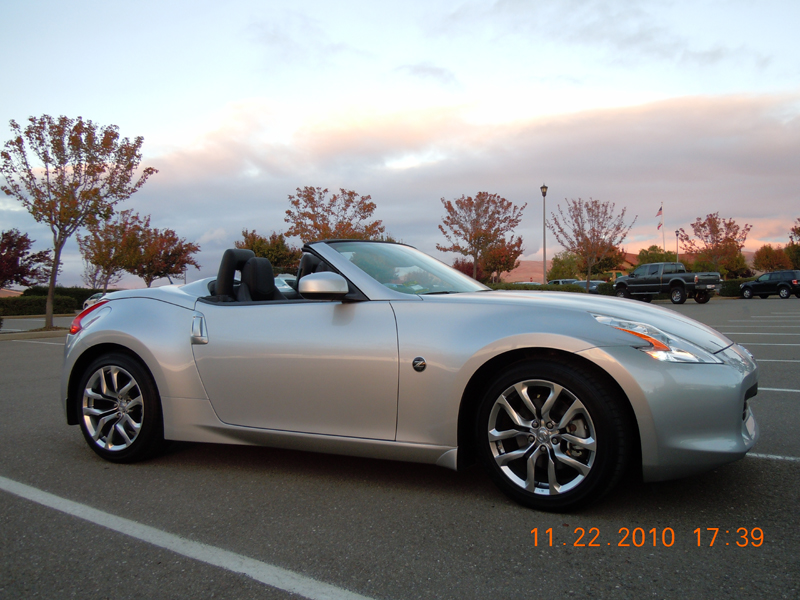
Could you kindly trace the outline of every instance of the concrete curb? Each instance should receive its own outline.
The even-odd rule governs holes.
[[[68,332],[65,328],[64,330],[29,332],[5,333],[0,333],[0,342],[4,341],[33,339],[66,337]]]

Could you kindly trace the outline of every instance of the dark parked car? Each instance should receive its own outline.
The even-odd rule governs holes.
[[[766,298],[770,295],[778,294],[781,298],[788,298],[793,294],[800,299],[800,270],[783,270],[763,274],[753,281],[749,281],[740,285],[742,298],[749,299],[756,295],[762,298]]]

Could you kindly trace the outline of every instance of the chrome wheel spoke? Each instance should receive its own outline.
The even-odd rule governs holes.
[[[560,420],[557,426],[558,430],[566,428],[570,421],[574,420],[576,416],[587,414],[584,405],[576,398]]]
[[[521,416],[517,412],[509,403],[507,399],[503,394],[497,399],[496,407],[502,407],[505,411],[514,424],[519,427],[524,427],[525,424]],[[494,419],[496,422],[496,414]]]
[[[565,441],[575,446],[594,452],[596,451],[596,441],[592,437],[584,438],[573,436],[573,435],[564,433],[559,436]]]
[[[556,449],[554,453],[559,462],[568,466],[576,470],[585,477],[591,469],[591,466],[578,461]]]
[[[531,446],[527,446],[529,447],[519,449],[511,452],[500,454],[495,456],[495,460],[500,467],[504,467],[510,462],[524,457],[528,452]]]
[[[490,442],[494,442],[503,440],[515,437],[521,433],[520,431],[513,429],[509,430],[499,431],[497,429],[493,429],[488,432],[488,438]]]
[[[530,382],[520,382],[513,386],[518,395],[523,402],[526,407],[531,413],[535,418],[538,412],[535,406],[529,395],[528,390]]]
[[[548,485],[549,489],[551,495],[560,493],[561,487],[557,480],[555,465],[553,458],[548,451],[547,456]]]
[[[132,379],[123,387],[123,388],[119,390],[119,395],[122,396],[126,396],[129,394],[130,390],[136,387],[136,381]]]
[[[133,399],[128,403],[127,408],[129,411],[136,407],[143,407],[143,404],[141,396],[137,396],[137,397]]]
[[[128,447],[131,443],[131,440],[122,424],[122,420],[121,420],[115,424],[114,428],[117,433],[122,437],[125,443],[124,445]],[[127,415],[125,418],[127,419]]]
[[[541,420],[544,422],[549,421],[550,417],[549,413],[558,398],[561,394],[563,388],[556,383],[550,384],[551,391],[544,403],[541,410]]]
[[[111,408],[104,410],[99,409],[92,407],[83,407],[83,416],[102,417],[114,413],[116,409]]]

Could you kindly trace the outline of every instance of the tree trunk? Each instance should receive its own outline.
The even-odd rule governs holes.
[[[473,256],[473,279],[477,280],[477,265],[478,259],[477,254]]]
[[[54,253],[49,282],[48,292],[46,300],[45,321],[45,328],[53,328],[54,298],[55,288],[60,261],[60,257],[65,241],[54,238]]]

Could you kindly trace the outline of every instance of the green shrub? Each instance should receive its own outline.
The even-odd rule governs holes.
[[[747,281],[752,281],[756,278],[743,278],[739,279],[734,279],[723,281],[719,295],[727,297],[738,297],[741,295],[740,284],[741,284]]]
[[[14,297],[0,298],[0,314],[7,316],[34,315],[45,315],[46,296],[28,295]],[[54,314],[63,314],[74,313],[76,309],[80,306],[73,297],[58,295],[54,297]]]
[[[75,286],[69,287],[64,287],[56,285],[55,292],[55,296],[67,296],[75,299],[77,306],[81,307],[84,301],[95,293],[102,292],[102,289],[92,289]],[[48,286],[32,286],[28,288],[23,292],[22,296],[46,296],[48,292]],[[113,289],[109,289],[108,292],[117,291]]]
[[[516,284],[501,282],[488,284],[491,289],[500,290],[545,291],[561,291],[579,293],[586,293],[585,286],[573,284],[565,285],[534,285]]]

